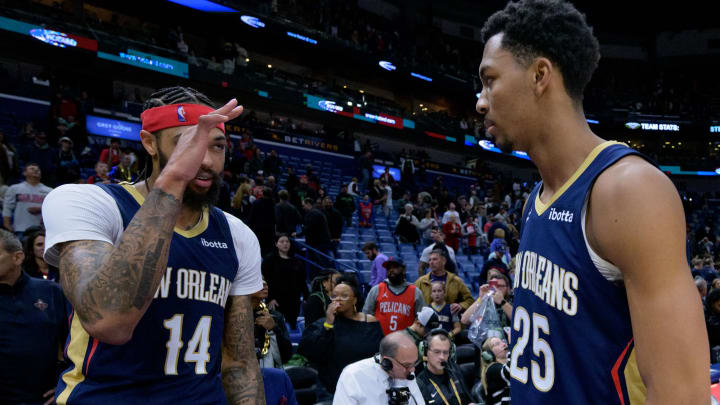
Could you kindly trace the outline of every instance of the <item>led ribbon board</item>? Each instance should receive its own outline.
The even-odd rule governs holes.
[[[388,61],[381,61],[378,63],[380,67],[388,71],[394,71],[396,70],[396,66],[395,65]]]
[[[485,150],[501,154],[505,154],[498,147],[494,145],[494,143],[488,140],[482,140],[478,142],[478,146]],[[514,151],[510,154],[513,156],[527,160],[530,160],[529,156],[524,152],[518,151]],[[466,138],[467,141],[467,135]]]
[[[208,0],[167,0],[167,1],[184,6],[190,8],[202,11],[209,12],[237,12],[237,10],[225,6]]]
[[[655,131],[676,132],[680,132],[680,125],[672,123],[648,122],[628,122],[624,124],[626,128],[633,130],[639,129],[643,131]]]
[[[136,123],[91,115],[87,115],[86,122],[86,128],[88,132],[97,135],[134,141],[140,141],[140,132],[143,126],[139,123]]]
[[[322,98],[308,94],[303,94],[306,100],[305,105],[309,108],[322,111],[331,112],[331,113],[348,117],[371,123],[387,126],[399,129],[408,128],[415,128],[415,122],[405,119],[401,117],[389,115],[381,113],[373,113],[363,112],[360,108],[352,106],[344,106],[335,101]]]
[[[129,49],[127,52],[120,52],[116,55],[98,51],[98,57],[104,59],[137,67],[185,78],[189,78],[189,68],[187,63],[182,62],[135,50]]]
[[[265,27],[265,23],[255,17],[247,15],[242,15],[241,17],[241,21],[250,26],[254,28],[263,28]]]
[[[431,78],[414,72],[411,72],[411,76],[428,82],[432,82],[434,80]]]
[[[96,52],[98,48],[98,44],[96,40],[91,39],[80,36],[69,34],[48,29],[23,22],[0,16],[0,29],[15,32],[23,35],[27,35],[53,46],[64,48],[79,48],[91,51]]]
[[[318,44],[317,40],[292,32],[286,31],[287,35],[291,37],[311,44],[316,45]]]

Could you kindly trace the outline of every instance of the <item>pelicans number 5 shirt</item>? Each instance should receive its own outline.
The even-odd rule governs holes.
[[[512,402],[520,404],[602,404],[635,405],[644,403],[646,391],[638,372],[626,292],[622,285],[622,275],[616,267],[599,257],[588,245],[584,227],[587,199],[595,181],[602,172],[623,157],[639,153],[621,144],[607,141],[594,149],[569,180],[555,194],[545,205],[538,199],[542,184],[538,184],[530,196],[522,220],[522,232],[514,279],[514,304],[511,339],[512,344],[510,373]]]
[[[226,403],[220,375],[221,347],[224,325],[224,309],[229,295],[248,295],[262,289],[259,246],[255,235],[239,220],[216,208],[204,209],[199,223],[187,232],[176,228],[172,237],[167,268],[152,302],[136,327],[130,341],[122,345],[105,344],[87,334],[75,313],[70,318],[70,333],[64,353],[72,366],[61,375],[56,394],[57,404],[222,404]],[[53,265],[58,266],[57,244],[77,240],[97,240],[115,244],[144,201],[143,197],[131,184],[121,185],[64,185],[50,193],[44,202],[43,215],[47,227],[46,260]]]

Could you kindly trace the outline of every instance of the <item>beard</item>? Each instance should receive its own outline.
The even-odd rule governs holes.
[[[184,192],[182,204],[192,209],[199,211],[205,206],[211,207],[215,205],[218,199],[222,183],[223,180],[219,174],[208,170],[204,170],[208,173],[212,175],[212,183],[205,193],[199,193],[193,190],[190,184],[187,185]],[[159,168],[160,172],[164,169],[169,159],[162,150],[159,150]]]
[[[402,284],[405,280],[405,276],[403,272],[399,274],[389,275],[387,277],[390,284],[394,285],[398,285]]]

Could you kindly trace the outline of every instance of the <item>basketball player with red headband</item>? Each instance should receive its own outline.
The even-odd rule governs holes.
[[[113,185],[63,185],[46,197],[43,214],[47,229],[46,260],[59,268],[62,288],[73,307],[65,355],[71,365],[61,376],[56,393],[57,404],[264,404],[264,389],[254,350],[250,295],[262,288],[259,244],[253,233],[238,219],[214,207],[225,158],[226,141],[224,123],[239,116],[243,110],[234,99],[216,110],[209,99],[191,88],[175,87],[158,91],[145,103],[140,138],[152,164],[152,174],[141,183]]]

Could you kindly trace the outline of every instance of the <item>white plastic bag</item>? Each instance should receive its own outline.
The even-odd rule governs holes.
[[[504,334],[501,326],[499,317],[497,313],[492,294],[487,294],[482,300],[479,307],[471,317],[470,326],[468,330],[468,337],[477,347],[481,348],[484,341],[490,337],[498,337],[504,340]]]

